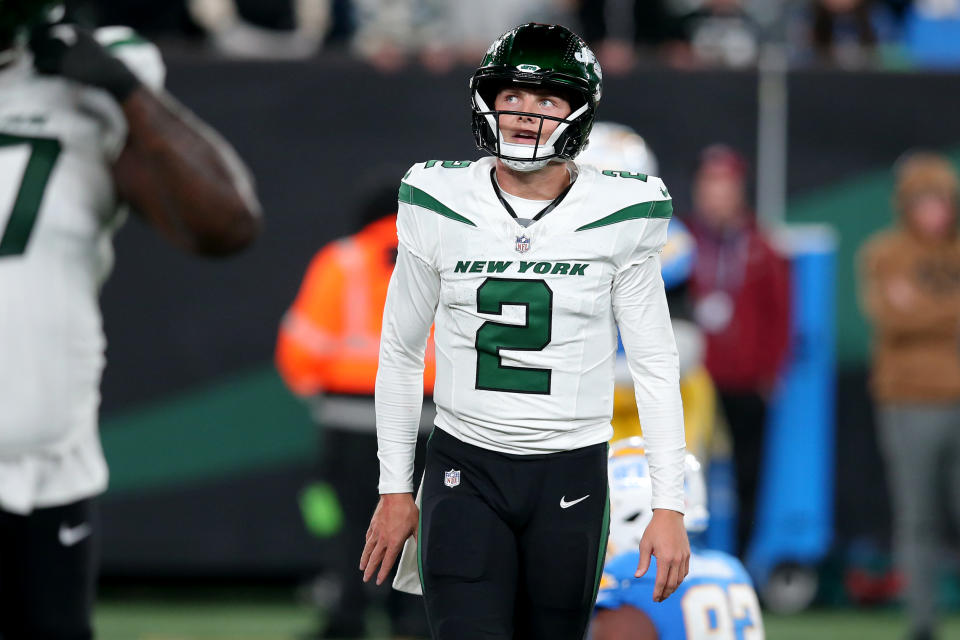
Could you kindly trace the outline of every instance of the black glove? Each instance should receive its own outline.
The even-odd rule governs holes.
[[[106,90],[121,104],[127,96],[141,84],[139,80],[122,61],[113,56],[97,41],[89,30],[69,23],[40,26],[31,33],[30,46],[34,54],[34,65],[39,73],[57,75],[88,85]]]

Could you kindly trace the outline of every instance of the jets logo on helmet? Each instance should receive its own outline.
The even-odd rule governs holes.
[[[589,47],[585,46],[575,54],[575,59],[585,64],[590,65],[595,74],[602,80],[602,73],[601,68],[593,51]],[[598,83],[596,99],[599,101],[600,97],[600,86]]]
[[[510,168],[522,171],[530,171],[542,168],[552,160],[572,160],[586,144],[602,92],[602,74],[594,54],[581,38],[563,26],[529,23],[512,29],[493,42],[470,81],[472,107],[473,131],[478,148],[498,157]],[[520,113],[493,109],[498,90],[511,85],[556,90],[569,97],[572,111],[565,119],[534,113],[523,113],[540,121],[541,131],[545,120],[555,120],[559,124],[546,141],[538,141],[533,145],[507,142],[502,135],[499,122],[501,115]]]

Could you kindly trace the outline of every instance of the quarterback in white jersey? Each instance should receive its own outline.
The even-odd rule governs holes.
[[[222,254],[239,250],[255,237],[260,214],[245,169],[231,151],[161,93],[165,70],[158,50],[128,28],[116,27],[90,32],[73,25],[47,23],[59,3],[18,0],[0,4],[0,407],[0,529],[6,532],[0,543],[0,637],[89,638],[89,610],[96,576],[94,546],[98,527],[91,499],[105,489],[108,475],[97,432],[100,378],[105,362],[105,340],[98,300],[100,288],[112,268],[112,234],[123,221],[126,202],[172,240],[197,253]]]
[[[658,263],[672,209],[669,191],[658,178],[632,172],[579,167],[572,161],[586,140],[600,96],[600,71],[594,55],[579,37],[559,25],[526,24],[511,30],[493,44],[473,78],[474,131],[479,147],[496,156],[475,161],[426,161],[410,168],[399,189],[399,253],[385,307],[376,395],[382,499],[373,518],[361,563],[365,579],[385,580],[402,545],[415,531],[419,578],[434,638],[582,638],[593,605],[607,531],[606,441],[610,438],[617,326],[623,336],[649,446],[655,515],[641,549],[640,572],[654,553],[660,562],[655,599],[665,599],[684,578],[689,550],[682,521],[684,444],[676,352]],[[423,352],[430,325],[435,323],[437,426],[428,445],[418,511],[413,498],[413,449],[422,396]],[[413,588],[401,573],[414,550],[409,540],[396,584]]]

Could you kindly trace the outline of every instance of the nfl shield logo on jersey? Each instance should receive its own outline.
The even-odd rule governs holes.
[[[457,487],[460,483],[460,470],[454,470],[453,469],[444,472],[444,482],[445,486],[450,487]]]
[[[525,234],[520,236],[516,237],[516,251],[520,253],[524,253],[530,249],[530,239]]]

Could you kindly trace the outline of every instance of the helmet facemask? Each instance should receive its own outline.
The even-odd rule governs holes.
[[[589,111],[589,103],[578,96],[571,100],[572,112],[564,118],[534,113],[509,110],[497,110],[488,106],[488,99],[492,104],[497,92],[480,91],[480,82],[474,82],[473,95],[474,130],[479,146],[503,161],[506,166],[517,171],[527,172],[542,169],[552,160],[571,159],[576,155],[570,151],[581,148],[580,144],[571,144],[574,140],[578,141],[582,135],[582,119]],[[536,141],[532,144],[507,142],[503,137],[499,121],[502,116],[524,116],[539,122]],[[547,120],[558,122],[557,126],[546,141],[541,142],[544,125]],[[563,90],[563,95],[568,95],[569,91]]]

